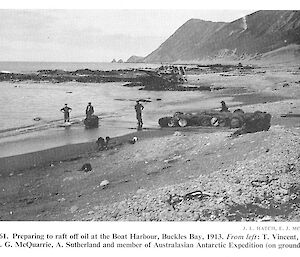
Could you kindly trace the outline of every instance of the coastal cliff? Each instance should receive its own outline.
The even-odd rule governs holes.
[[[229,23],[221,22],[212,22],[195,19],[191,19],[184,24],[172,35],[155,50],[144,58],[144,62],[165,62],[186,61],[199,60],[197,61],[220,60],[230,61],[247,60],[259,60],[264,59],[264,55],[272,51],[274,56],[276,54],[282,54],[282,51],[274,53],[274,50],[293,45],[300,45],[300,11],[285,10],[269,11],[265,10],[263,11],[258,11]],[[295,53],[299,52],[299,47],[297,48],[289,48],[289,52]]]

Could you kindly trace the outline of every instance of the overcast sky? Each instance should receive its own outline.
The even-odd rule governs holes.
[[[252,10],[213,10],[209,11],[199,10],[159,10],[154,10],[0,10],[0,61],[78,61],[87,62],[91,61],[98,62],[121,58],[125,60],[133,55],[145,56],[154,50],[173,33],[179,27],[185,22],[192,18],[196,18],[213,21],[224,21],[229,22],[244,16],[254,11]]]

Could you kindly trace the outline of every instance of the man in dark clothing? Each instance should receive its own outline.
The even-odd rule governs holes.
[[[138,128],[141,129],[143,125],[142,118],[142,111],[144,108],[145,107],[141,104],[140,103],[139,101],[136,101],[135,109],[136,113],[136,117],[138,122]]]
[[[64,122],[69,122],[69,114],[72,109],[73,108],[68,107],[66,103],[65,106],[66,107],[63,107],[60,111],[64,113]]]
[[[229,110],[224,101],[221,101],[221,105],[222,105],[220,112],[229,112]]]
[[[92,114],[94,113],[94,109],[92,105],[91,106],[91,102],[89,102],[87,107],[86,108],[86,118],[91,118]]]

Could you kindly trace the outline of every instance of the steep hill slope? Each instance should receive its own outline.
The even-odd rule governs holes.
[[[270,63],[280,63],[284,64],[285,63],[292,62],[296,64],[300,64],[300,45],[292,44],[287,46],[286,46],[266,53],[259,57],[255,59],[264,61]]]
[[[219,29],[227,23],[220,22],[218,23],[213,22],[200,20],[196,19],[191,19],[184,24],[172,35],[156,50],[146,57],[144,61],[148,62],[171,61],[175,61],[179,59],[183,59],[187,60],[189,59],[193,59],[199,46],[203,44]]]
[[[240,60],[245,58],[263,54],[292,44],[300,45],[300,11],[280,11],[258,11],[230,23],[219,23],[192,19],[187,22],[181,27],[156,50],[150,54],[145,59],[146,62],[172,62],[180,60],[194,60],[209,59],[229,57]]]
[[[132,55],[134,56],[130,56],[132,57],[128,58],[126,62],[129,63],[136,63],[143,62],[144,57],[138,56]]]

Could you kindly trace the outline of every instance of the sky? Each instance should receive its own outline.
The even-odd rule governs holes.
[[[0,9],[0,61],[18,61],[97,62],[116,60],[122,59],[127,60],[131,55],[146,56],[154,50],[178,29],[183,23],[192,18],[196,18],[204,20],[230,22],[253,12],[255,10],[203,10],[147,9],[141,10],[131,9],[125,10],[113,9],[99,10],[67,9],[63,10],[51,9]]]

